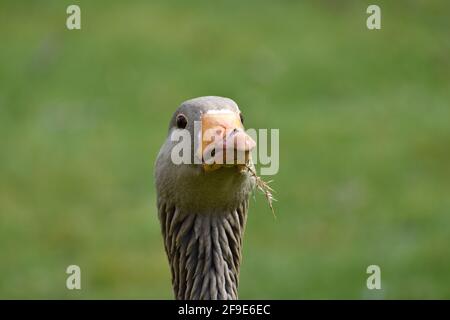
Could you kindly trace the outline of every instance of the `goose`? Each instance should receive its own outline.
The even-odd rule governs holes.
[[[255,187],[255,177],[250,174],[246,167],[254,168],[251,157],[251,152],[256,145],[255,141],[244,131],[243,116],[236,102],[229,98],[213,96],[206,96],[188,100],[182,103],[171,117],[167,138],[163,144],[156,159],[154,171],[157,199],[157,207],[164,245],[171,271],[173,292],[176,300],[234,300],[238,298],[239,275],[242,256],[243,237],[248,213],[249,197]],[[172,158],[179,142],[172,136],[185,131],[188,137],[193,137],[184,151],[190,161],[179,163]],[[214,139],[205,139],[209,132],[213,132]],[[233,157],[224,157],[230,150]],[[197,137],[201,137],[199,144],[194,142]]]

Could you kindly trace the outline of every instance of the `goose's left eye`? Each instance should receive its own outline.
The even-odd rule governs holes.
[[[244,118],[241,112],[240,115],[240,119],[242,124],[244,124]]]
[[[176,119],[176,124],[178,128],[182,129],[186,128],[187,124],[187,119],[185,115],[181,114],[179,114]]]

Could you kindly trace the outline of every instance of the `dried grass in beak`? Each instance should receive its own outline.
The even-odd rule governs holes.
[[[264,194],[268,202],[270,208],[275,218],[277,218],[276,217],[273,206],[273,201],[277,200],[273,197],[272,192],[276,192],[269,186],[270,181],[267,182],[263,180],[259,177],[251,166],[247,163],[246,163],[244,168],[255,178],[257,188]]]

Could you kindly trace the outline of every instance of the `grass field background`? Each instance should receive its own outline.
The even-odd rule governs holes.
[[[1,1],[0,12],[0,298],[172,298],[169,272],[156,214],[153,163],[166,134],[169,118],[180,102],[196,96],[219,95],[234,98],[242,108],[248,128],[280,128],[280,172],[272,178],[276,194],[276,221],[259,193],[251,202],[240,282],[240,298],[302,299],[307,298],[450,298],[450,3],[446,1],[375,1],[382,8],[382,30],[370,32],[366,27],[368,1],[172,1],[41,1],[37,2]],[[76,32],[65,29],[66,7],[71,4],[81,5],[82,29]],[[72,263],[82,268],[82,291],[67,291],[65,268]],[[366,289],[366,267],[374,263],[382,267],[382,291]]]

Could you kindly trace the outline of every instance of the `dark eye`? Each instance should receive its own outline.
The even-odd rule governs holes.
[[[186,116],[182,115],[184,114],[179,114],[176,119],[176,124],[178,128],[182,129],[186,128],[187,124],[187,120]]]
[[[241,112],[240,115],[240,119],[242,124],[244,124],[244,118]]]

